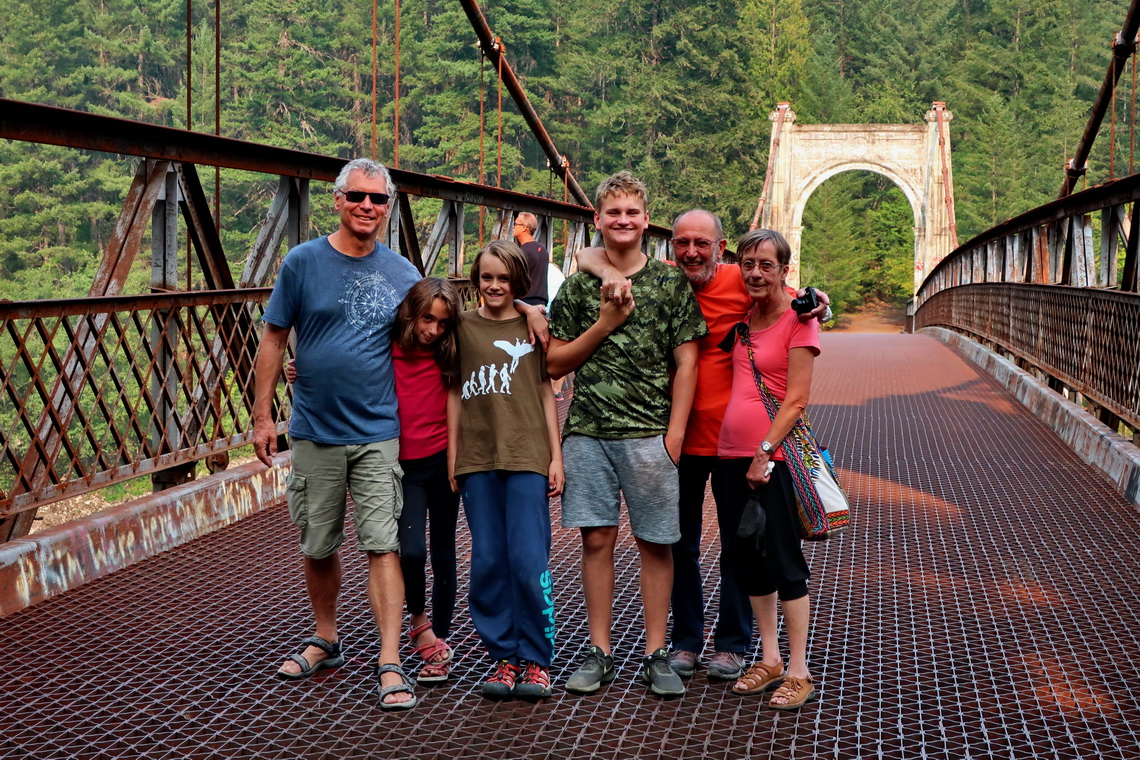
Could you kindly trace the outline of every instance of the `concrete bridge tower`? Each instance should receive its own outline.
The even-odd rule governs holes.
[[[803,210],[812,193],[826,180],[844,171],[865,170],[887,177],[901,189],[913,209],[915,246],[914,285],[916,291],[928,271],[957,246],[948,124],[953,115],[938,101],[926,115],[923,125],[844,124],[822,125],[800,125],[788,103],[781,103],[770,117],[774,123],[770,146],[768,176],[760,226],[776,229],[785,235],[792,246],[792,264],[788,284],[799,285]]]

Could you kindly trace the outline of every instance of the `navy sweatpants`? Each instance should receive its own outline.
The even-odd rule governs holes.
[[[551,538],[546,476],[532,472],[514,472],[498,470],[464,475],[461,486],[465,512],[472,539],[472,561],[470,577],[469,607],[477,631],[492,660],[532,661],[548,669],[553,658],[555,629],[552,580],[548,568]]]

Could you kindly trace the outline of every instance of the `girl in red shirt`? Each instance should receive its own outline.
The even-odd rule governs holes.
[[[409,633],[416,650],[425,662],[416,679],[421,683],[443,682],[449,677],[453,653],[446,640],[451,628],[456,598],[456,533],[459,499],[448,481],[446,405],[447,383],[442,368],[452,366],[456,352],[455,328],[461,304],[456,289],[444,279],[428,277],[414,285],[398,309],[394,326],[393,360],[400,427],[400,465],[403,470],[404,503],[398,526],[401,565],[411,626]],[[432,592],[432,621],[426,616],[426,564],[429,527],[433,581]]]

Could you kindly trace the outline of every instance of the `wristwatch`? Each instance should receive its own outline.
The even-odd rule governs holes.
[[[774,448],[772,444],[766,441],[762,441],[760,445],[760,450],[769,455],[773,452]]]

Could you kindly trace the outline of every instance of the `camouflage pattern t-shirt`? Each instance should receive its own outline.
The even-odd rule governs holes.
[[[603,341],[587,361],[575,373],[573,398],[562,435],[579,434],[608,439],[647,437],[667,432],[671,404],[670,377],[675,347],[706,335],[708,330],[685,274],[677,268],[651,258],[631,279],[635,308],[625,323]],[[569,342],[577,338],[597,321],[600,310],[600,279],[581,271],[565,281],[551,307],[550,335]]]

